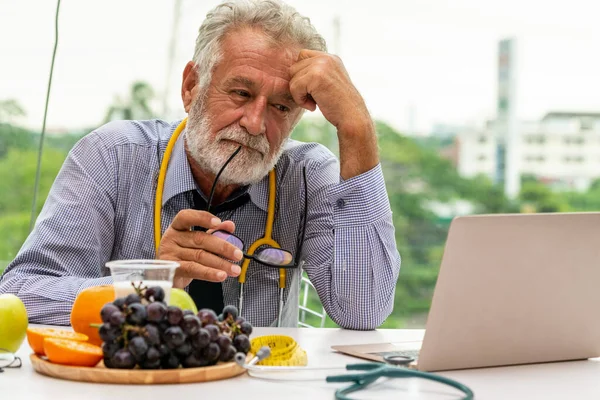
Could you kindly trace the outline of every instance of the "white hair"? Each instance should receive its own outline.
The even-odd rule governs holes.
[[[222,57],[221,48],[221,42],[225,35],[232,30],[245,27],[258,28],[277,43],[295,46],[306,49],[321,51],[327,51],[326,43],[324,39],[316,30],[308,18],[301,15],[292,7],[278,0],[234,0],[220,4],[207,14],[206,18],[199,29],[193,60],[197,64],[200,92],[207,88],[212,76],[213,69]]]

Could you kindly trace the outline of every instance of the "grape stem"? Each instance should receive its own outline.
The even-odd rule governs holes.
[[[238,334],[242,333],[239,324],[236,323],[231,314],[228,314],[227,318],[222,321],[217,323],[222,333],[225,334],[232,339]]]
[[[134,281],[132,281],[131,284],[133,287],[137,295],[143,298],[144,296],[145,291],[148,289],[147,286],[142,286],[143,284],[144,283],[140,281],[137,287]]]

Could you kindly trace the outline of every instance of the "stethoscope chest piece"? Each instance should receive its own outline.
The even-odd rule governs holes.
[[[382,358],[384,359],[386,363],[397,366],[403,366],[407,367],[408,366],[413,362],[415,361],[415,358],[407,356],[397,355],[386,355]]]

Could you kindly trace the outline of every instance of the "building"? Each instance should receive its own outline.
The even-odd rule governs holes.
[[[594,180],[600,178],[600,113],[550,112],[539,121],[531,122],[519,122],[517,127],[516,152],[517,169],[520,176],[529,175],[556,187],[571,190],[585,191]],[[471,177],[482,174],[494,179],[497,171],[498,160],[497,149],[498,133],[494,122],[489,122],[483,129],[465,129],[459,132],[456,139],[457,167],[461,175]]]

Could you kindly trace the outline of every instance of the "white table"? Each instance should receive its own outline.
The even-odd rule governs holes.
[[[0,400],[41,399],[82,400],[110,400],[125,399],[129,400],[224,399],[244,400],[261,399],[334,399],[334,389],[340,386],[322,381],[271,381],[251,377],[246,374],[227,380],[195,384],[165,385],[123,385],[95,384],[54,379],[35,373],[29,361],[30,349],[26,340],[18,353],[24,363],[20,369],[7,369],[0,376]],[[600,399],[600,360],[595,360],[445,372],[441,374],[468,385],[475,393],[476,399],[561,399]],[[294,337],[308,353],[309,365],[342,365],[366,361],[335,353],[330,350],[330,345],[387,342],[413,341],[422,339],[423,330],[382,330],[362,332],[337,329],[283,328],[256,328],[252,336],[271,334],[284,334]],[[385,380],[366,391],[354,393],[353,397],[359,399],[395,398],[448,400],[462,398],[459,392],[446,386],[420,379],[407,379]],[[337,374],[341,371],[334,371],[329,374]]]

